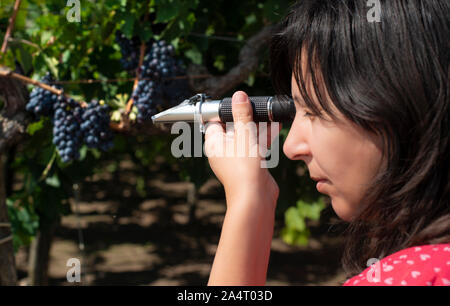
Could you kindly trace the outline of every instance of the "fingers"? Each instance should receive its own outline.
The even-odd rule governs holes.
[[[219,154],[223,154],[224,140],[224,128],[223,124],[215,122],[211,122],[207,124],[205,134],[205,140],[204,149],[205,153],[208,158],[218,156],[216,157],[222,156]]]
[[[257,129],[256,125],[253,121],[253,108],[248,96],[245,92],[241,91],[237,91],[233,96],[232,101],[232,111],[233,115],[234,127],[234,135],[236,142],[236,149],[239,156],[245,155],[246,156],[253,156],[256,154],[253,152],[256,148],[257,142]]]
[[[205,137],[205,139],[213,136],[218,133],[224,133],[224,129],[223,124],[216,122],[208,122],[206,126]]]
[[[267,150],[272,144],[274,140],[278,135],[282,127],[280,123],[275,123],[265,124],[258,127],[253,120],[253,108],[248,96],[245,92],[239,91],[233,95],[232,104],[233,124],[226,124],[213,123],[209,123],[206,130],[205,141],[206,139],[205,147],[211,152],[215,152],[221,149],[225,146],[227,155],[242,157],[256,157],[260,149],[262,154],[266,154]],[[260,139],[259,133],[263,133]]]
[[[253,121],[253,109],[247,94],[246,93],[242,91],[238,91],[233,95],[232,100],[232,111],[233,115],[234,123],[236,123],[240,122],[246,124],[252,121]]]

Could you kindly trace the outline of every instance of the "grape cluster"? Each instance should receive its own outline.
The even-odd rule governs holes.
[[[79,159],[79,150],[82,144],[82,133],[80,125],[82,118],[83,110],[78,103],[71,99],[67,99],[63,96],[59,96],[56,103],[53,106],[54,110],[53,125],[53,142],[56,146],[63,162],[66,163],[72,160]]]
[[[30,100],[26,106],[26,110],[34,114],[39,117],[42,116],[48,117],[53,115],[53,105],[57,102],[58,96],[50,92],[39,87],[35,87],[32,91],[30,95]],[[41,80],[42,83],[49,84],[54,81],[50,73],[47,73]],[[60,89],[60,87],[54,86],[55,88]]]
[[[190,90],[186,80],[170,80],[170,78],[184,74],[181,64],[175,60],[175,51],[173,46],[168,44],[164,40],[153,43],[149,51],[145,56],[143,64],[140,68],[141,69],[140,80],[137,87],[133,93],[133,99],[138,110],[137,122],[143,122],[150,119],[150,117],[158,112],[157,106],[162,107],[163,101],[168,101],[170,105],[180,103],[180,100],[190,96]]]
[[[89,148],[93,148],[100,149],[104,151],[110,150],[113,146],[113,135],[109,127],[110,121],[109,112],[109,108],[106,104],[98,102],[97,100],[93,100],[84,111],[82,115],[82,120],[81,129],[84,141]]]
[[[115,39],[116,43],[120,46],[122,57],[120,61],[124,69],[129,71],[137,68],[139,63],[139,56],[140,54],[139,49],[140,45],[140,41],[138,37],[134,37],[130,40],[121,32],[117,30]]]
[[[107,151],[113,147],[113,134],[109,129],[110,119],[108,106],[95,100],[88,104],[88,108],[84,109],[75,101],[62,95],[59,96],[40,88],[36,87],[32,92],[30,96],[30,100],[26,107],[27,111],[31,112],[39,116],[43,116],[50,117],[53,125],[53,143],[56,147],[60,155],[63,162],[66,163],[80,158],[79,150],[84,142],[89,148],[95,148]],[[48,74],[41,80],[46,83],[52,82],[53,78]]]

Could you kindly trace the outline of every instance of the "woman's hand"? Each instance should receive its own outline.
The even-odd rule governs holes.
[[[212,169],[225,188],[227,208],[220,239],[211,271],[208,285],[219,285],[223,286],[236,285],[265,285],[274,224],[275,209],[279,191],[277,184],[266,168],[262,167],[265,161],[259,154],[257,150],[265,147],[264,142],[270,144],[273,137],[267,132],[268,137],[259,143],[257,130],[249,127],[253,122],[252,107],[247,95],[242,92],[238,92],[233,95],[232,104],[234,123],[234,130],[225,131],[224,125],[218,123],[208,127],[206,133],[205,149]],[[249,137],[245,140],[246,133]]]
[[[210,124],[206,130],[205,141],[205,152],[208,157],[211,168],[224,187],[227,198],[227,204],[230,205],[238,199],[248,199],[253,202],[258,199],[264,199],[265,202],[269,201],[275,205],[279,193],[279,189],[277,184],[267,169],[263,167],[265,159],[260,156],[261,152],[265,153],[276,135],[271,135],[271,126],[267,125],[267,139],[263,139],[259,143],[259,128],[253,121],[253,116],[252,107],[247,94],[241,91],[234,94],[232,100],[232,105],[234,124],[234,128],[230,128],[233,124],[229,124],[227,130],[224,124],[220,123]]]

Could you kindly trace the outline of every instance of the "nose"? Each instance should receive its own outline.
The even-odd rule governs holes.
[[[285,141],[283,148],[284,153],[289,159],[294,160],[302,160],[307,163],[308,163],[312,156],[310,148],[308,141],[308,130],[305,124],[306,123],[299,120],[294,120],[288,135]]]

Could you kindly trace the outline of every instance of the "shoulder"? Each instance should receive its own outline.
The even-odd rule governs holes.
[[[394,285],[399,286],[403,285],[422,286],[430,285],[439,286],[450,286],[450,244],[437,244],[435,245],[427,245],[408,248],[388,256],[379,261],[374,260],[373,264],[360,274],[346,281],[343,286],[365,285],[366,286],[379,286]]]

